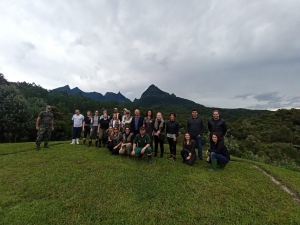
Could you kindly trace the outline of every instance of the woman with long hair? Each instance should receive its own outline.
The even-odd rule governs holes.
[[[119,131],[120,131],[120,130],[122,126],[121,122],[118,118],[118,114],[114,113],[112,116],[112,117],[109,124],[111,126],[114,128],[116,127]]]
[[[170,160],[171,158],[174,162],[176,159],[176,151],[177,139],[179,132],[179,125],[177,121],[175,121],[176,115],[175,113],[170,113],[169,118],[170,116],[170,120],[166,123],[166,130],[167,138],[169,146],[170,152]]]
[[[113,132],[109,137],[110,145],[109,143],[108,148],[111,152],[111,154],[119,154],[120,147],[122,143],[122,135],[118,128],[116,127],[113,128]]]
[[[223,138],[218,132],[214,132],[213,134],[212,132],[212,142],[209,150],[207,150],[206,154],[208,155],[207,160],[207,162],[212,164],[212,168],[208,170],[211,172],[215,171],[217,169],[217,165],[221,166],[219,167],[223,169],[230,160],[230,156],[226,146],[225,146]]]
[[[195,141],[192,139],[191,138],[189,133],[186,133],[184,137],[183,146],[183,150],[181,151],[181,155],[183,159],[183,163],[184,163],[191,166],[195,163],[196,157],[195,147],[196,145]]]
[[[92,115],[90,110],[88,110],[86,114],[88,115],[84,118],[83,122],[83,126],[82,131],[84,134],[83,141],[83,145],[86,146],[86,140],[88,134],[89,137],[89,145],[88,143],[87,147],[90,147],[92,143],[91,132],[93,122]]]
[[[153,128],[154,134],[153,133],[154,137],[155,150],[154,157],[157,157],[158,149],[158,144],[160,144],[160,148],[161,152],[160,153],[160,157],[162,158],[164,153],[164,149],[165,131],[165,122],[164,122],[162,114],[159,111],[156,116],[156,118],[154,122],[154,130]]]
[[[150,137],[151,140],[150,145],[151,149],[153,149],[153,136],[154,124],[155,118],[154,120],[154,115],[152,110],[148,110],[146,114],[146,117],[144,117],[143,124],[144,128],[145,126],[146,132]]]

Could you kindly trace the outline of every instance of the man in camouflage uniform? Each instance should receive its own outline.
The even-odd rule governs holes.
[[[36,121],[36,130],[37,130],[36,149],[37,151],[40,150],[40,145],[43,140],[44,140],[44,148],[50,148],[48,147],[48,143],[49,141],[51,136],[51,132],[54,130],[54,126],[53,115],[51,112],[51,106],[47,105],[46,110],[42,112],[40,112]]]

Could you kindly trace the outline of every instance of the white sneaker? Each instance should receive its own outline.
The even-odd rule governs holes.
[[[69,144],[75,144],[75,139],[72,139],[72,142]]]
[[[76,139],[76,144],[79,145],[79,139]]]

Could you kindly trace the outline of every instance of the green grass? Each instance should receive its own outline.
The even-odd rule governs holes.
[[[225,169],[212,173],[207,172],[209,165],[203,161],[199,161],[192,167],[182,164],[180,158],[175,162],[170,161],[167,154],[164,158],[153,158],[153,165],[148,165],[145,158],[141,161],[119,156],[111,156],[106,149],[87,148],[82,146],[71,146],[66,142],[50,143],[50,149],[43,149],[37,153],[34,149],[34,143],[10,144],[0,144],[0,224],[300,224],[300,206],[294,202],[292,198],[260,171],[254,168],[251,163],[240,161],[231,161]],[[299,173],[266,165],[265,170],[272,171],[292,188],[299,190]]]

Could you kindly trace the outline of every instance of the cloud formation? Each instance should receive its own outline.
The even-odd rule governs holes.
[[[16,0],[2,3],[0,10],[0,72],[4,74],[8,80],[34,82],[46,88],[51,89],[68,84],[72,87],[76,86],[85,91],[96,91],[104,94],[108,91],[120,92],[130,98],[139,98],[142,93],[150,84],[154,84],[163,90],[208,106],[231,108],[261,108],[300,107],[300,95],[297,90],[300,79],[300,16],[299,12],[300,2],[289,0],[283,2],[278,0],[256,1],[239,1],[235,0],[223,1],[148,1],[83,1],[75,0],[71,2],[54,0],[50,2],[28,1]]]

